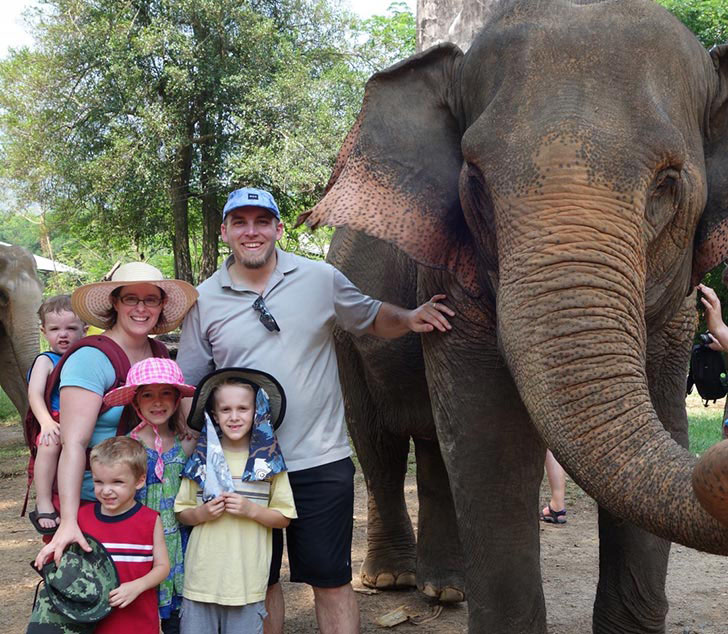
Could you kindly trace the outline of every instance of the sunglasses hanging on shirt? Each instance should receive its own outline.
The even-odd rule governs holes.
[[[280,331],[280,328],[275,319],[268,309],[261,294],[253,303],[253,309],[260,313],[259,320],[269,332]]]

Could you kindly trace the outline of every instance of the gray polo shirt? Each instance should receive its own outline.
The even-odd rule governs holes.
[[[262,324],[252,306],[258,295],[255,291],[233,284],[227,268],[233,263],[232,255],[215,274],[198,286],[199,298],[184,320],[177,360],[188,383],[195,385],[208,373],[219,368],[233,366],[252,368],[267,372],[276,378],[285,390],[287,402],[285,418],[277,434],[289,471],[297,471],[333,462],[351,455],[345,429],[344,410],[333,338],[335,324],[356,335],[363,334],[373,321],[382,303],[361,293],[343,274],[327,263],[311,260],[277,249],[277,265],[263,293],[264,302],[280,327],[280,332],[270,332]]]

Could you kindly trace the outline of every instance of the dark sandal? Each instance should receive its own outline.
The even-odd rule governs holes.
[[[551,508],[549,503],[547,506],[549,512],[548,514],[540,513],[540,520],[546,523],[559,524],[565,524],[567,521],[566,516],[566,509],[555,511]]]
[[[28,517],[30,521],[38,533],[42,535],[51,535],[55,533],[58,527],[57,521],[59,518],[58,512],[54,511],[50,513],[39,513],[37,508],[29,512]],[[55,521],[57,526],[51,527],[43,527],[38,520],[47,519]]]

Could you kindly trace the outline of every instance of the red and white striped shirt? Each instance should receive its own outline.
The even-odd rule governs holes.
[[[110,554],[118,572],[121,583],[135,580],[147,574],[152,569],[153,559],[154,529],[158,513],[137,502],[131,509],[117,516],[102,515],[100,503],[84,505],[79,509],[78,522],[80,528],[101,542]],[[123,632],[138,634],[158,634],[159,630],[158,601],[156,587],[142,593],[126,608],[113,608],[111,613],[96,625],[95,634],[119,634]]]

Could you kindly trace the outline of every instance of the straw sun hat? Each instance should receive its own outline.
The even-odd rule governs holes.
[[[181,280],[165,279],[158,269],[144,262],[132,262],[121,266],[114,272],[109,281],[87,284],[76,289],[72,295],[72,306],[74,311],[84,322],[103,329],[108,328],[106,316],[112,307],[111,294],[115,289],[124,286],[145,283],[150,283],[160,288],[167,297],[163,309],[165,322],[151,330],[151,334],[158,334],[170,332],[179,326],[187,312],[197,299],[198,293],[192,285]]]

